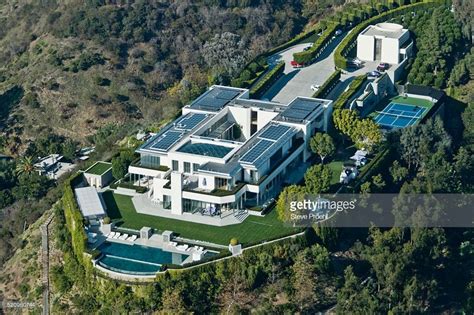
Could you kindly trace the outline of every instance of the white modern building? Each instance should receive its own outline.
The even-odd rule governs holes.
[[[409,31],[399,24],[389,23],[380,23],[375,25],[370,25],[359,34],[357,40],[357,58],[363,61],[379,61],[393,65],[397,65],[407,58],[407,55],[411,54],[413,43],[410,39]]]
[[[308,164],[306,162],[310,156],[308,141],[317,131],[326,131],[330,120],[332,109],[332,100],[297,97],[288,104],[249,99],[249,91],[245,89],[220,86],[212,86],[209,90],[182,109],[182,115],[144,143],[137,151],[140,155],[140,160],[129,167],[129,174],[134,182],[149,187],[148,196],[160,210],[168,209],[172,215],[181,215],[186,212],[212,216],[260,206],[280,192],[282,185],[292,183],[301,179]]]

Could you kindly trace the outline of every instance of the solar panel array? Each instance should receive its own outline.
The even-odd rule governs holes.
[[[180,140],[184,133],[184,132],[180,131],[176,131],[170,130],[168,131],[167,131],[156,140],[151,147],[153,149],[163,151],[167,151],[176,143]]]
[[[263,132],[259,135],[259,138],[267,139],[275,141],[279,140],[283,135],[291,129],[290,127],[282,125],[277,124],[279,125],[272,124]]]
[[[181,118],[182,119],[176,124],[176,128],[186,130],[191,130],[193,129],[199,124],[209,115],[205,114],[195,113],[190,113]]]
[[[240,160],[241,162],[248,163],[254,163],[271,145],[275,142],[267,140],[263,139],[260,139]]]
[[[206,94],[191,105],[191,107],[196,107],[204,109],[216,111],[220,109],[226,105],[230,101],[236,97],[242,92],[238,91],[219,88],[214,88],[206,93]]]
[[[322,103],[317,101],[311,100],[297,99],[292,102],[289,106],[281,115],[281,117],[292,120],[301,121],[305,120],[310,114],[321,106],[322,106]]]

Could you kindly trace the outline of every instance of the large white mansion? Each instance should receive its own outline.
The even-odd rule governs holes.
[[[332,100],[298,97],[288,104],[249,99],[249,91],[245,89],[220,86],[212,86],[209,90],[182,109],[182,116],[173,121],[136,150],[140,155],[140,160],[129,167],[131,179],[146,183],[150,189],[148,195],[159,208],[170,210],[171,214],[179,215],[185,212],[205,212],[212,215],[231,210],[238,210],[259,206],[278,194],[282,185],[291,183],[291,178],[299,178],[291,173],[298,169],[301,176],[305,170],[300,168],[309,157],[308,140],[319,130],[327,130],[332,110]]]

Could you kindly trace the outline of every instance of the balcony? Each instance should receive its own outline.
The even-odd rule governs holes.
[[[167,172],[169,169],[169,167],[163,165],[153,166],[141,163],[141,159],[139,158],[132,162],[130,166],[131,166],[148,169],[153,170],[155,170],[163,172]]]

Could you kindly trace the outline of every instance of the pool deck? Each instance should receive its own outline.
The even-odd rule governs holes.
[[[102,229],[97,229],[98,235],[98,239],[95,243],[91,244],[92,249],[96,249],[105,242],[113,242],[132,246],[134,245],[138,245],[156,248],[161,249],[168,252],[182,254],[189,256],[181,263],[181,265],[193,262],[193,254],[198,251],[196,250],[196,246],[191,245],[187,250],[181,250],[175,246],[168,243],[163,242],[161,237],[156,234],[151,235],[149,239],[143,239],[139,237],[134,241],[130,241],[106,237],[103,233]],[[209,250],[205,249],[201,251],[203,255]]]

